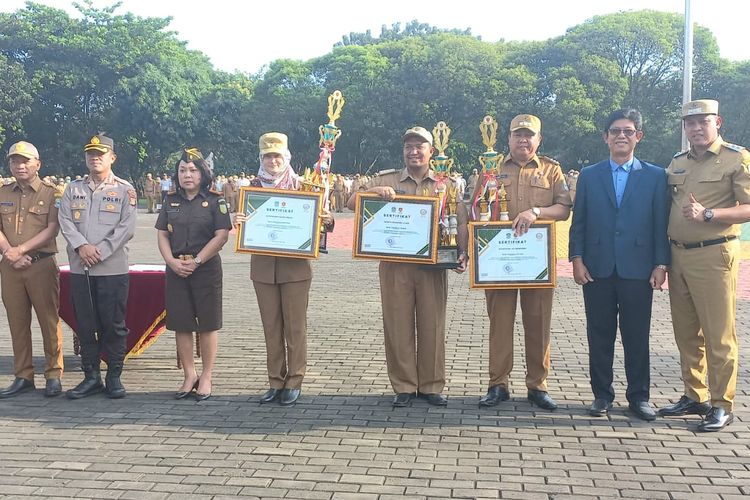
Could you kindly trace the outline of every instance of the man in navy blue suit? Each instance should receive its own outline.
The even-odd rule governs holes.
[[[667,230],[669,203],[665,169],[638,160],[634,155],[635,147],[643,137],[641,113],[633,109],[620,109],[609,115],[604,131],[604,140],[610,151],[609,159],[583,169],[579,177],[569,241],[569,255],[572,262],[575,282],[582,285],[586,312],[590,375],[594,401],[588,412],[593,416],[605,416],[611,407],[615,396],[613,385],[613,362],[618,320],[624,352],[629,408],[640,419],[651,421],[657,417],[649,402],[650,375],[649,340],[653,290],[661,290],[670,258]]]

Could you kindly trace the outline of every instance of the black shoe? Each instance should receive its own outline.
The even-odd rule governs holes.
[[[277,389],[271,388],[263,394],[260,398],[260,404],[270,403],[278,399],[282,393],[282,389]]]
[[[636,416],[641,419],[645,421],[654,421],[656,418],[656,414],[649,402],[645,401],[638,401],[629,403],[629,408],[632,413]]]
[[[528,401],[534,405],[546,410],[553,411],[557,409],[557,404],[549,395],[546,391],[537,390],[529,389],[527,396]]]
[[[397,393],[394,397],[392,404],[393,407],[405,407],[410,405],[413,397],[413,393]]]
[[[731,412],[727,412],[722,408],[716,407],[712,407],[702,422],[698,425],[697,430],[701,432],[714,432],[719,431],[729,424],[733,421],[733,415]]]
[[[192,388],[190,391],[179,391],[174,394],[174,398],[178,400],[184,399],[191,395],[195,390],[196,392],[200,379],[197,379]]]
[[[104,386],[102,383],[100,371],[99,367],[85,366],[83,368],[85,375],[84,379],[74,388],[67,391],[65,396],[70,399],[81,399],[98,393],[104,391]]]
[[[280,405],[284,406],[288,406],[294,404],[299,398],[301,394],[301,389],[290,389],[286,388],[281,391],[279,401]]]
[[[429,404],[435,406],[447,406],[447,397],[440,393],[419,393],[419,397],[425,400]]]
[[[596,417],[601,417],[606,416],[608,412],[612,407],[612,403],[602,398],[596,398],[593,403],[589,409],[589,415]]]
[[[108,367],[107,374],[105,378],[105,384],[107,396],[111,399],[118,399],[126,396],[126,391],[120,379],[122,368],[122,364],[113,364]]]
[[[205,394],[196,392],[195,394],[195,398],[196,402],[199,402],[207,400],[211,397],[211,393],[210,392]]]
[[[62,387],[61,382],[59,378],[53,379],[47,379],[44,394],[45,397],[54,397],[59,396],[62,392]]]
[[[0,391],[0,399],[8,398],[13,397],[28,391],[35,389],[35,385],[33,381],[18,377],[16,377],[13,382],[10,386]]]
[[[490,407],[498,405],[501,402],[509,400],[510,396],[508,389],[504,386],[500,385],[492,385],[488,390],[486,395],[480,398],[479,403],[479,407]]]
[[[659,409],[658,414],[663,417],[681,416],[694,414],[697,415],[707,415],[711,409],[709,403],[705,402],[697,402],[684,395],[678,400],[678,402],[672,405]]]

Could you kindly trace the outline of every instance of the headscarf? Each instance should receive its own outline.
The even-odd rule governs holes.
[[[284,167],[282,171],[275,175],[268,172],[263,165],[263,155],[259,155],[260,165],[257,176],[263,188],[269,188],[291,190],[298,190],[300,185],[300,177],[293,170],[291,166],[291,154],[289,150],[285,150],[281,153],[284,161]]]

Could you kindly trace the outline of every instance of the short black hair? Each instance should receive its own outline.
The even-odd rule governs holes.
[[[211,187],[213,180],[213,175],[201,153],[195,148],[191,148],[183,151],[183,153],[175,164],[174,171],[172,178],[172,184],[176,192],[182,189],[179,183],[179,166],[181,162],[189,163],[192,162],[201,173],[200,190],[207,190]]]
[[[633,122],[635,129],[641,131],[643,126],[643,121],[641,113],[637,110],[632,108],[623,108],[612,112],[608,117],[604,129],[604,134],[608,133],[610,126],[611,128],[612,123],[620,119],[625,119]]]

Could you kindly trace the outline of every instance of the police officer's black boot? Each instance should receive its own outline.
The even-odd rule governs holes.
[[[82,366],[85,375],[83,381],[79,383],[76,387],[67,391],[66,394],[67,398],[72,399],[78,399],[90,396],[100,392],[104,389],[101,378],[100,369],[98,365],[87,365]]]
[[[108,365],[107,375],[105,379],[107,396],[112,399],[118,399],[126,396],[126,391],[120,379],[123,367],[122,363],[116,363],[114,362]]]

